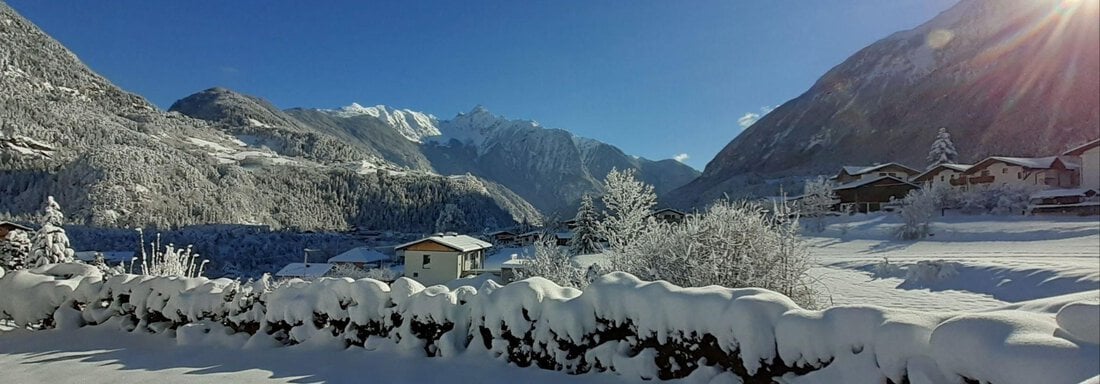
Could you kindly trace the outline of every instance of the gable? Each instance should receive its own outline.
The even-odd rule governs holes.
[[[403,249],[409,251],[422,251],[445,252],[460,252],[458,250],[436,242],[428,240],[423,241],[409,245]]]

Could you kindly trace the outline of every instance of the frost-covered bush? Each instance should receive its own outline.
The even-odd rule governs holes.
[[[932,218],[937,214],[938,208],[936,204],[938,198],[934,193],[920,189],[911,191],[906,197],[901,200],[902,206],[900,213],[903,223],[896,231],[896,236],[904,240],[915,240],[924,238],[929,234]]]
[[[174,335],[177,344],[246,349],[298,344],[326,349],[387,343],[407,353],[449,357],[468,351],[524,367],[531,366],[574,373],[612,371],[631,380],[688,378],[689,382],[731,382],[762,383],[806,381],[924,383],[982,382],[1003,384],[1076,383],[1096,376],[1097,332],[1100,327],[1096,304],[1067,298],[1056,316],[1011,309],[965,314],[909,311],[871,306],[839,306],[820,311],[802,309],[785,296],[765,289],[709,287],[683,288],[662,281],[648,282],[622,272],[604,275],[582,290],[562,287],[542,278],[531,278],[504,286],[488,283],[479,288],[426,287],[402,277],[390,285],[370,279],[323,278],[310,282],[295,279],[275,286],[267,279],[244,283],[236,280],[125,275],[104,277],[93,267],[81,264],[53,264],[45,267],[13,272],[0,278],[0,320],[10,320],[20,327],[61,328],[102,325],[126,330]]]
[[[31,245],[31,241],[26,232],[18,229],[14,229],[9,231],[5,238],[0,241],[0,269],[11,271],[25,268],[30,251]]]
[[[807,180],[804,186],[803,192],[803,196],[798,200],[797,207],[800,216],[804,218],[810,218],[810,229],[816,232],[822,232],[825,228],[825,219],[833,209],[840,201],[837,197],[830,182],[824,177],[818,177],[818,178]]]
[[[783,206],[782,213],[770,214],[758,206],[742,202],[719,201],[700,214],[689,216],[681,223],[654,223],[632,243],[620,250],[610,252],[611,268],[655,280],[663,280],[685,287],[716,285],[733,288],[750,287],[766,288],[782,293],[807,306],[813,306],[814,293],[807,279],[811,260],[809,252],[801,237],[797,217],[789,217]]]
[[[581,268],[572,260],[570,251],[557,245],[553,238],[535,243],[533,256],[526,264],[525,268],[516,270],[517,275],[522,278],[531,277],[541,277],[565,287],[582,288],[588,284],[590,280],[586,270]]]
[[[171,276],[191,278],[202,276],[205,270],[205,265],[210,261],[200,259],[198,254],[193,251],[190,245],[185,248],[176,248],[172,243],[162,247],[159,233],[155,242],[150,242],[150,252],[147,253],[143,245],[141,252],[141,271],[143,275],[158,276]],[[141,235],[142,242],[144,242],[143,231]]]
[[[960,208],[972,213],[1017,214],[1021,214],[1027,208],[1031,195],[1042,187],[1030,186],[1009,185],[1005,184],[985,187],[974,187],[960,194],[959,199]]]
[[[48,264],[65,263],[73,261],[74,252],[69,244],[69,240],[62,226],[64,222],[64,216],[58,203],[54,200],[53,196],[49,196],[46,203],[41,220],[41,227],[36,233],[32,241],[30,256],[34,266],[43,266]]]
[[[344,263],[336,263],[326,276],[337,278],[365,279],[371,279],[388,282],[396,280],[401,274],[387,267],[379,268],[372,268],[366,269],[358,267],[352,264]]]

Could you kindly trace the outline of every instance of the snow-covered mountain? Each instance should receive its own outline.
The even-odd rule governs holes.
[[[86,67],[78,58],[4,3],[0,2],[0,149],[0,217],[28,221],[40,211],[45,197],[52,194],[63,205],[68,223],[113,227],[176,227],[207,224],[264,224],[279,228],[334,230],[352,227],[431,232],[438,213],[447,203],[462,206],[472,230],[540,219],[538,212],[521,198],[496,183],[476,178],[451,178],[409,170],[385,159],[386,153],[349,140],[337,130],[316,129],[260,100],[221,89],[211,89],[178,106],[203,120],[175,111],[163,113],[140,96],[125,92]],[[416,144],[393,132],[394,141]]]
[[[543,127],[531,120],[515,120],[493,114],[484,106],[477,106],[467,113],[460,113],[452,119],[439,122],[441,136],[429,138],[422,148],[438,173],[449,174],[471,173],[501,183],[525,198],[545,213],[567,217],[572,211],[574,203],[585,193],[600,193],[601,181],[612,168],[637,170],[640,179],[654,185],[659,195],[687,183],[699,174],[694,169],[673,160],[654,161],[627,155],[614,146],[594,140],[575,136],[568,131]]]
[[[378,105],[371,107],[364,107],[357,103],[352,104],[330,112],[338,116],[348,118],[365,115],[371,116],[384,122],[410,141],[420,142],[427,137],[440,135],[437,119],[432,115],[406,109],[396,109],[383,105]]]
[[[1100,27],[1097,0],[964,0],[915,29],[895,33],[866,47],[826,73],[808,91],[773,110],[729,143],[706,167],[703,176],[672,194],[679,205],[690,206],[723,196],[776,193],[774,182],[776,178],[834,172],[841,164],[866,164],[896,161],[920,168],[940,126],[949,129],[963,162],[971,162],[988,155],[1046,155],[1059,153],[1068,146],[1100,137]]]

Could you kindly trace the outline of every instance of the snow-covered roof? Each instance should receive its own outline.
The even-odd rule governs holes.
[[[566,231],[564,232],[559,232],[555,234],[556,238],[561,239],[571,239],[575,236],[573,232]]]
[[[502,231],[496,231],[488,234],[488,236],[495,236],[504,234],[515,235],[513,232],[504,230],[500,230]]]
[[[537,230],[533,230],[535,231],[531,231],[518,235],[516,236],[518,237],[537,236],[541,236],[544,232],[545,231]]]
[[[462,252],[466,252],[484,249],[491,248],[492,244],[470,236],[464,235],[436,235],[400,245],[394,248],[398,250],[427,241],[434,242]]]
[[[939,164],[927,170],[914,178],[914,180],[921,180],[928,176],[936,174],[943,170],[947,169],[959,172],[965,172],[974,165],[964,164],[942,163],[944,164]]]
[[[328,263],[367,263],[381,261],[387,261],[391,259],[390,257],[369,247],[356,247],[333,257],[328,259]]]
[[[1063,155],[1074,156],[1080,156],[1084,152],[1088,150],[1093,148],[1100,147],[1100,139],[1096,139],[1078,146],[1064,152]]]
[[[334,266],[333,264],[325,263],[311,263],[307,264],[301,263],[290,263],[275,274],[275,276],[282,277],[324,277]]]
[[[1088,197],[1097,193],[1090,189],[1077,188],[1079,189],[1051,189],[1039,191],[1031,194],[1029,198],[1036,199],[1066,197]]]
[[[868,166],[843,166],[842,168],[844,172],[853,176],[860,175],[872,172],[891,166],[895,166],[903,168],[913,174],[920,173],[916,169],[894,162],[893,162]]]
[[[19,224],[7,221],[0,221],[0,226],[11,226],[26,231],[32,231],[34,230],[30,228]]]
[[[906,181],[893,176],[886,175],[868,179],[862,179],[858,180],[835,187],[834,190],[843,190],[857,188],[883,180],[887,179],[891,179],[899,183],[903,184],[907,184],[914,187],[919,187],[913,184]]]
[[[979,163],[979,165],[983,165],[988,162],[996,161],[1028,168],[1039,169],[1049,169],[1059,157],[1053,156],[1034,158],[1010,157],[994,156],[986,159]]]
[[[501,263],[501,266],[515,269],[518,268],[525,268],[531,263],[531,259],[519,258],[514,258],[516,259],[511,259]]]

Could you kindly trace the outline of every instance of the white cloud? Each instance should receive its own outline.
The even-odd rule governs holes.
[[[691,157],[687,154],[685,153],[681,153],[674,156],[673,159],[677,161],[682,163],[688,160]]]
[[[738,119],[738,123],[742,129],[748,128],[765,115],[771,112],[775,108],[770,106],[764,106],[760,108],[760,113],[754,112],[748,112],[740,118]]]

